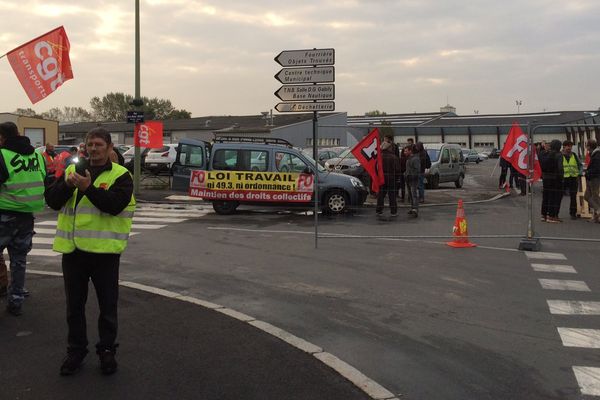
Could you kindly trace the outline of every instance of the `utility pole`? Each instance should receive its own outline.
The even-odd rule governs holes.
[[[140,28],[139,5],[139,0],[135,0],[135,94],[132,105],[134,106],[136,111],[139,111],[141,106],[143,105],[140,95]],[[139,195],[140,186],[141,164],[141,154],[139,146],[135,145],[134,150],[134,195]],[[134,141],[135,143],[135,136]]]

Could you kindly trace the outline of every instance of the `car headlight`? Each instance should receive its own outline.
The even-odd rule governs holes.
[[[356,178],[351,178],[351,182],[354,187],[356,188],[360,188],[364,187],[363,182]]]
[[[351,163],[350,168],[357,168],[361,166],[361,163],[359,162],[353,164],[352,165]]]

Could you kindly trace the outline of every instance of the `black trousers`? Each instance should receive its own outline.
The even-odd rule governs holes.
[[[576,216],[577,210],[576,196],[578,191],[578,177],[567,177],[569,178],[564,178],[563,183],[564,191],[569,193],[570,198],[569,213],[572,216]]]
[[[399,188],[398,192],[403,201],[404,200],[406,196],[406,182],[404,174],[401,174],[398,181]]]
[[[80,350],[87,349],[88,342],[87,335],[85,309],[88,293],[88,283],[91,279],[95,289],[100,311],[98,322],[99,340],[96,346],[98,351],[114,348],[117,335],[118,323],[117,319],[118,285],[120,254],[98,254],[76,250],[72,253],[63,255],[62,264],[67,307],[68,345],[69,350]]]
[[[548,216],[552,217],[557,218],[560,210],[560,205],[562,200],[563,192],[563,185],[561,179],[556,179],[544,178],[543,181],[542,206],[541,212],[542,216]]]
[[[384,200],[387,194],[389,201],[390,211],[393,215],[397,213],[397,201],[396,197],[397,193],[397,189],[394,182],[388,182],[380,187],[378,195],[377,200],[376,212],[379,213],[383,212],[384,204]]]

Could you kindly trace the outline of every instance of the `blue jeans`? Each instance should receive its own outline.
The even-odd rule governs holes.
[[[28,213],[19,214],[15,213],[8,214],[4,213],[0,209],[0,248],[7,248],[10,259],[10,264],[11,282],[8,288],[8,300],[9,304],[20,306],[24,299],[23,293],[25,281],[26,263],[26,257],[32,246],[34,219],[32,214]]]
[[[419,200],[424,200],[424,195],[425,191],[424,182],[425,177],[424,174],[420,173],[418,177],[418,188]]]

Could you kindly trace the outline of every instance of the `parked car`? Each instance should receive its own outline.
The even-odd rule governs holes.
[[[134,168],[134,161],[135,147],[132,147],[124,153],[122,154],[124,159],[124,166],[131,172],[133,172]],[[144,168],[144,165],[145,159],[150,149],[146,148],[142,148],[140,149],[141,155],[141,167]]]
[[[172,169],[173,170],[173,190],[189,190],[191,170],[202,170],[211,172],[242,171],[255,171],[259,167],[261,172],[297,172],[310,175],[318,174],[319,202],[324,212],[332,214],[342,213],[352,208],[362,206],[367,196],[367,190],[359,179],[338,173],[329,173],[311,158],[282,140],[273,138],[256,138],[254,142],[245,136],[241,142],[231,138],[220,138],[211,146],[206,142],[190,139],[181,139],[178,145],[176,158]],[[224,215],[233,214],[240,205],[252,205],[305,208],[310,208],[315,205],[312,200],[294,202],[233,200],[228,197],[226,200],[210,200],[216,213]],[[234,190],[243,194],[244,190]],[[223,184],[231,183],[223,181]]]
[[[114,144],[114,148],[118,150],[121,154],[123,154],[130,149],[134,147],[135,146],[130,145],[120,144]]]
[[[371,178],[369,174],[351,152],[351,149],[346,149],[336,157],[325,162],[325,169],[332,172],[338,172],[358,178],[367,188],[371,188]]]
[[[492,148],[488,155],[490,159],[491,158],[499,158],[502,151],[496,148]]]
[[[77,147],[74,145],[55,145],[54,148],[55,154],[60,154],[64,151],[70,152],[71,147]],[[40,153],[41,154],[45,152],[46,146],[41,146],[36,148],[35,147],[35,151]]]
[[[483,161],[488,159],[489,158],[488,154],[487,154],[483,152],[479,152],[478,154],[480,162],[481,161]]]
[[[333,149],[325,148],[321,148],[323,149],[318,149],[318,161],[321,166],[325,166],[325,162],[329,160],[338,156],[339,152],[338,152]],[[313,154],[313,149],[311,148],[306,148],[302,150],[302,153],[311,158],[312,158]]]
[[[481,158],[477,151],[472,149],[463,149],[461,150],[463,157],[463,159],[465,163],[471,162],[475,162],[477,165],[481,160]]]
[[[425,144],[424,146],[431,160],[431,167],[425,175],[426,183],[428,188],[433,189],[438,188],[440,183],[453,182],[457,188],[462,188],[465,175],[465,166],[461,159],[461,150],[460,145],[443,143],[437,144]]]
[[[144,163],[144,168],[155,174],[166,171],[170,171],[172,165],[176,158],[177,154],[177,144],[167,144],[162,147],[150,149],[146,156]]]

